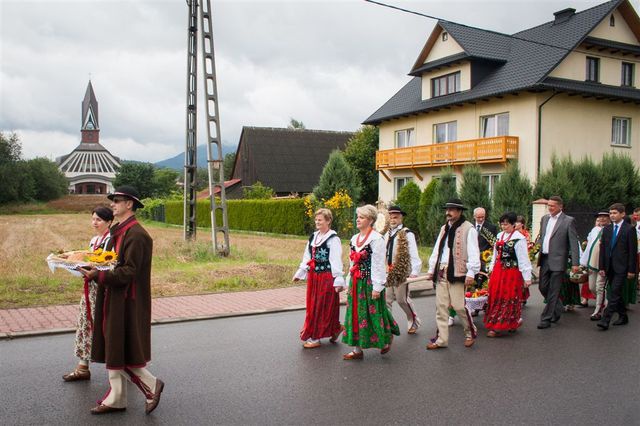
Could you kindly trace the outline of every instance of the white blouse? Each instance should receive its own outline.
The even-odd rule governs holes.
[[[106,249],[106,247],[110,239],[110,234],[108,233],[107,232],[106,236],[99,236],[97,235],[92,238],[89,245],[90,250],[94,251],[98,248],[103,247],[101,248]]]
[[[368,245],[370,245],[372,250],[371,267],[371,279],[374,291],[380,292],[384,290],[387,277],[386,262],[386,245],[383,236],[375,230],[373,230],[363,244],[359,247],[355,244],[359,234],[354,235],[351,239],[351,245],[359,252]],[[353,262],[350,260],[350,268],[353,267]],[[347,280],[351,285],[351,279]]]
[[[521,239],[515,243],[514,247],[516,254],[518,263],[518,267],[523,277],[524,281],[530,281],[532,277],[532,266],[529,257],[526,237],[518,231],[514,231],[509,239],[505,239],[505,242],[515,239]],[[492,270],[497,257],[497,250],[495,246],[494,247],[490,270]],[[504,236],[505,232],[502,231],[498,233],[496,241],[500,241]]]
[[[342,257],[342,246],[339,237],[334,237],[327,242],[327,246],[329,249],[329,260],[331,267],[332,276],[334,277],[334,287],[345,287]],[[303,257],[298,269],[294,275],[294,278],[301,280],[306,280],[309,268],[308,263],[311,259],[309,247],[309,242],[307,242],[304,252]],[[321,246],[330,236],[337,233],[333,230],[328,230],[318,241],[317,239],[319,231],[314,232],[312,240],[312,246],[315,247]]]

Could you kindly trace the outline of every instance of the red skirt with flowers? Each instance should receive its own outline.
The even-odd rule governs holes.
[[[516,330],[521,324],[521,316],[524,281],[521,273],[517,267],[511,268],[502,268],[501,262],[496,262],[489,281],[489,293],[488,304],[484,319],[485,327],[490,330],[501,331]]]
[[[334,278],[330,272],[325,272],[317,273],[309,270],[307,282],[306,313],[305,321],[299,337],[303,340],[331,337],[339,333],[341,329],[339,318],[339,305],[340,307],[339,294],[335,290],[333,286]]]

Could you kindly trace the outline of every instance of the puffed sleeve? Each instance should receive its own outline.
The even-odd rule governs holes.
[[[371,278],[374,291],[380,292],[384,290],[387,274],[385,260],[385,244],[383,238],[376,238],[371,241],[372,254],[371,265]]]
[[[345,287],[344,273],[343,269],[342,254],[342,246],[339,237],[333,237],[328,241],[328,245],[330,252],[329,259],[331,267],[332,276],[334,277],[334,287]]]
[[[433,274],[434,272],[438,257],[438,250],[440,246],[441,239],[442,239],[444,234],[442,230],[443,229],[441,229],[437,238],[435,244],[428,262],[429,270],[428,268],[428,273]]]
[[[298,269],[294,275],[295,279],[303,280],[307,279],[308,263],[311,259],[309,251],[309,242],[307,242],[304,252],[303,257]]]
[[[497,249],[495,244],[494,243],[493,249],[493,253],[492,258],[490,264],[488,268],[489,271],[492,271],[495,265],[496,260],[497,256]],[[503,233],[502,231],[496,235],[496,241],[500,241],[502,237]]]
[[[518,267],[525,281],[530,281],[532,277],[532,266],[529,257],[527,247],[527,243],[526,239],[522,238],[517,241],[514,247],[518,261]]]
[[[466,276],[469,277],[474,278],[480,271],[481,266],[480,261],[480,254],[478,242],[478,235],[476,230],[473,226],[469,230],[467,238],[467,253],[468,257],[466,267],[467,265],[467,272]]]
[[[406,234],[408,246],[411,259],[411,275],[419,275],[422,267],[422,261],[419,256],[417,245],[415,238],[415,236],[411,231]]]

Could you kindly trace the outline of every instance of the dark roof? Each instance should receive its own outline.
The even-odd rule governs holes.
[[[568,79],[548,77],[541,83],[538,86],[542,88],[562,90],[572,93],[592,95],[596,97],[613,98],[617,98],[623,100],[634,101],[640,101],[640,90],[622,86],[615,86],[592,82],[580,81]]]
[[[318,182],[323,168],[331,152],[336,149],[343,149],[348,141],[355,133],[345,132],[299,129],[254,127],[243,127],[236,156],[232,178],[237,179],[242,179],[242,186],[249,186],[258,181],[271,188],[277,193],[310,193]],[[247,181],[247,170],[254,181]]]
[[[618,42],[610,40],[593,37],[586,37],[583,43],[587,46],[592,45],[621,51],[631,53],[635,55],[640,55],[640,46],[635,45],[631,44]]]
[[[483,58],[493,61],[493,65],[484,78],[469,90],[425,100],[421,100],[421,77],[415,77],[367,119],[363,124],[377,124],[385,120],[427,111],[451,105],[528,89],[545,89],[559,84],[558,79],[546,79],[548,75],[570,52],[577,47],[602,20],[625,0],[614,0],[569,16],[560,22],[552,21],[512,35],[508,35],[448,22],[441,21],[437,24],[449,33],[463,49],[470,58]],[[443,63],[453,60],[460,60],[460,53],[437,61]],[[612,95],[618,91],[608,90]],[[626,88],[624,92],[636,90]]]

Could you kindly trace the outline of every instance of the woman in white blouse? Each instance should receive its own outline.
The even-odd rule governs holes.
[[[504,213],[500,218],[500,224],[502,231],[497,236],[494,248],[491,272],[489,280],[489,292],[488,305],[484,319],[485,327],[489,330],[487,336],[494,337],[505,331],[514,332],[522,323],[521,317],[523,288],[531,286],[531,274],[532,268],[528,254],[526,237],[514,228],[517,217],[514,212]]]
[[[342,357],[346,360],[358,360],[363,359],[363,348],[378,348],[383,355],[390,350],[393,335],[399,335],[399,328],[387,307],[385,300],[385,283],[387,278],[385,257],[386,251],[386,244],[381,234],[373,230],[372,226],[377,217],[377,209],[371,205],[366,205],[356,209],[357,217],[356,223],[359,233],[353,236],[350,243],[350,273],[347,306],[345,318],[345,331],[343,337],[343,342],[353,347],[352,351]]]
[[[342,250],[341,242],[335,231],[330,229],[332,221],[332,214],[329,209],[321,208],[315,212],[315,225],[317,230],[311,235],[304,251],[303,258],[298,270],[295,274],[293,280],[297,281],[307,279],[306,318],[299,337],[304,341],[303,347],[309,349],[319,347],[321,338],[329,337],[332,343],[336,341],[341,331],[341,326],[339,320],[339,293],[343,290],[345,285],[343,275]]]

